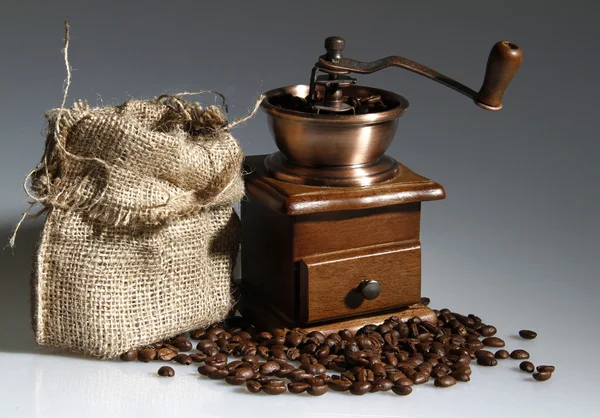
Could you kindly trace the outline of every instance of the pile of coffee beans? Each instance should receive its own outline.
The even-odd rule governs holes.
[[[365,97],[343,96],[342,101],[350,106],[348,113],[358,115],[386,111],[389,107],[385,104],[380,95],[372,95]],[[315,110],[311,104],[309,96],[305,97],[301,97],[290,94],[284,94],[270,99],[271,104],[275,106],[283,109],[306,113],[315,113]],[[316,92],[317,96],[316,101],[317,103],[323,100],[322,92],[318,90]],[[320,110],[319,113],[328,114],[327,110]],[[334,114],[340,114],[336,112]]]
[[[274,329],[267,331],[258,330],[239,317],[229,318],[223,322],[145,348],[124,353],[120,358],[124,361],[173,361],[183,365],[198,364],[198,373],[211,379],[222,380],[232,385],[244,385],[252,393],[263,392],[270,395],[278,395],[288,391],[295,394],[306,393],[313,396],[321,396],[330,390],[360,395],[377,392],[390,392],[403,396],[411,394],[414,387],[432,381],[435,387],[447,388],[470,380],[472,364],[492,368],[505,359],[529,359],[529,353],[523,349],[491,351],[487,349],[505,347],[505,342],[496,336],[496,327],[485,323],[475,315],[462,315],[447,309],[435,310],[437,322],[433,324],[414,317],[405,322],[393,316],[379,325],[365,325],[355,333],[346,329],[327,335],[317,331],[307,332],[302,329]],[[535,374],[533,362],[523,361],[519,366],[521,370],[532,374],[536,381],[547,381],[555,370],[553,366],[538,366]],[[162,366],[157,375],[171,377],[176,373],[170,366]],[[190,340],[196,340],[196,351],[192,352],[194,346]],[[429,303],[425,297],[422,302]]]

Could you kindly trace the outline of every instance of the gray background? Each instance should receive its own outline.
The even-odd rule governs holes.
[[[332,34],[346,37],[346,56],[367,61],[395,53],[422,62],[478,90],[489,50],[495,41],[509,39],[524,49],[523,65],[505,95],[504,108],[500,113],[484,112],[461,95],[414,74],[394,69],[358,78],[361,84],[380,87],[403,94],[412,105],[403,118],[389,154],[419,173],[446,186],[447,200],[423,204],[422,226],[423,262],[423,294],[432,297],[434,307],[448,306],[462,312],[476,312],[491,322],[501,317],[512,333],[525,326],[547,331],[547,347],[566,329],[588,336],[587,329],[593,329],[599,292],[598,233],[599,175],[597,125],[598,96],[598,1],[460,1],[403,2],[399,1],[292,2],[198,1],[92,2],[58,1],[48,2],[3,1],[0,21],[1,76],[0,81],[0,237],[3,243],[26,206],[21,185],[26,174],[38,161],[43,151],[43,112],[60,104],[65,71],[62,54],[63,18],[71,19],[72,35],[70,55],[74,70],[69,100],[86,99],[92,104],[117,104],[131,97],[148,98],[167,92],[217,89],[227,96],[232,117],[244,115],[261,92],[280,86],[307,82],[312,65],[322,50],[323,39]],[[33,346],[27,326],[27,280],[31,251],[40,228],[33,222],[24,227],[13,256],[9,249],[1,255],[0,284],[0,349],[17,352]],[[275,150],[262,113],[234,132],[246,154],[267,153]]]

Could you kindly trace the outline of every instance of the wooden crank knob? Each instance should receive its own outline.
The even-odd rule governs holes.
[[[516,73],[521,63],[523,55],[522,49],[517,45],[508,41],[500,41],[493,46],[490,52],[487,63],[483,84],[475,99],[475,103],[479,106],[487,110],[497,111],[501,109],[504,92]]]
[[[359,291],[366,300],[372,300],[376,298],[380,295],[381,291],[381,286],[379,282],[375,280],[368,280],[364,279],[366,280],[362,280],[358,287]]]

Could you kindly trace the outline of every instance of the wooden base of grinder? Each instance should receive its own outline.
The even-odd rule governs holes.
[[[326,336],[339,331],[345,329],[355,332],[362,327],[369,324],[379,325],[391,316],[395,316],[405,322],[411,318],[418,317],[423,321],[436,324],[437,317],[434,311],[425,305],[418,303],[399,310],[393,311],[383,314],[345,319],[334,322],[323,323],[300,328],[308,332],[315,331],[320,331]],[[238,303],[243,310],[245,319],[249,321],[252,325],[261,330],[266,330],[276,328],[282,328],[286,329],[295,328],[286,324],[266,309],[256,304],[242,296]]]

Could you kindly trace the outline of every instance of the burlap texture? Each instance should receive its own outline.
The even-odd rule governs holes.
[[[38,344],[67,349],[104,358],[116,356],[127,350],[143,346],[222,319],[231,307],[230,280],[240,237],[240,222],[231,206],[243,196],[241,169],[243,155],[237,141],[229,134],[224,116],[217,107],[203,108],[173,97],[145,101],[129,101],[120,106],[93,108],[78,102],[73,108],[50,114],[48,140],[42,165],[34,172],[31,187],[37,199],[49,209],[38,252],[33,287],[33,322]]]

